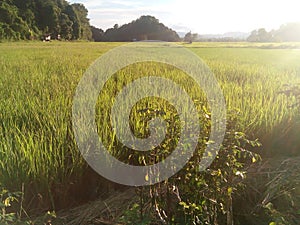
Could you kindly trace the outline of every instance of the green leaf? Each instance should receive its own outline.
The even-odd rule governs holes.
[[[6,207],[12,206],[10,204],[11,200],[10,202],[11,199],[10,198],[6,198],[4,201],[5,208]]]
[[[228,195],[231,195],[233,191],[233,188],[232,187],[228,187]]]
[[[147,173],[145,176],[145,181],[149,181],[149,175]]]

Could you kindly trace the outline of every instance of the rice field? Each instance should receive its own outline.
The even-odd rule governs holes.
[[[46,43],[38,42],[20,42],[16,43],[0,43],[0,184],[11,190],[21,190],[25,185],[25,194],[35,202],[39,193],[47,199],[46,205],[54,202],[53,193],[58,193],[83,174],[86,164],[79,152],[76,145],[72,128],[72,102],[76,87],[87,68],[100,56],[122,43],[93,43],[77,42],[73,43],[57,42]],[[269,45],[265,44],[227,43],[195,43],[185,46],[199,56],[209,67],[216,77],[224,94],[228,111],[237,114],[238,128],[252,138],[258,138],[263,144],[260,154],[267,156],[276,154],[283,155],[292,155],[299,154],[298,150],[300,142],[297,137],[299,125],[299,107],[289,107],[295,104],[296,98],[292,96],[288,97],[280,93],[288,84],[292,85],[300,83],[300,51],[293,48],[300,47],[298,43]],[[139,74],[148,74],[159,75],[163,71],[166,76],[186,85],[188,90],[190,80],[180,71],[170,68],[162,68],[159,64],[149,63],[144,65],[133,65],[119,72],[123,77],[120,83],[116,82],[116,87],[107,91],[98,103],[99,109],[105,109],[112,104],[111,94],[138,76],[131,71],[139,71]],[[203,96],[200,89],[189,88],[188,92],[194,99],[203,102]],[[109,140],[114,139],[114,134],[104,130],[109,129],[109,125],[98,123],[99,129],[109,136]],[[138,127],[143,134],[143,127],[141,123]],[[165,111],[170,107],[163,102]],[[61,187],[61,190],[53,190],[53,187]],[[143,108],[148,103],[142,102]],[[134,118],[131,123],[137,123]]]

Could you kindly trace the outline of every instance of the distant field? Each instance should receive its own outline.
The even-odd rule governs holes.
[[[72,132],[71,121],[72,100],[76,86],[85,71],[93,61],[109,50],[122,44],[118,43],[53,42],[49,43],[35,42],[20,42],[18,43],[0,43],[0,184],[13,189],[20,190],[23,183],[27,184],[36,193],[47,193],[54,184],[67,184],[71,178],[71,174],[81,174],[81,170],[85,164],[77,150]],[[228,111],[236,111],[240,129],[253,138],[260,138],[264,144],[263,150],[266,155],[281,152],[288,154],[294,154],[293,147],[299,146],[297,134],[292,135],[299,127],[299,107],[288,107],[295,103],[295,98],[279,94],[279,90],[284,90],[284,85],[300,83],[300,51],[294,49],[300,47],[299,43],[266,44],[230,43],[194,43],[184,45],[204,60],[214,73],[221,86],[227,103]],[[135,66],[142,71],[152,70],[158,73],[160,69],[151,64],[144,67]],[[180,81],[180,72],[176,71],[170,74]]]

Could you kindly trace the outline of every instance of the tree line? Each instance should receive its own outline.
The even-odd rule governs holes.
[[[268,33],[265,28],[261,28],[257,30],[252,31],[250,36],[247,39],[247,41],[254,42],[299,42],[300,40],[300,22],[296,23],[288,23],[283,25],[277,30],[272,30]]]
[[[105,32],[101,29],[90,25],[88,17],[88,11],[84,5],[76,3],[71,4],[64,0],[0,0],[0,40],[24,40],[44,38],[45,36],[49,36],[66,40],[83,40],[106,41],[133,41],[150,40],[177,41],[181,40],[177,33],[163,24],[153,16],[142,16],[136,20],[121,26],[115,24],[113,28],[109,28]],[[250,42],[287,42],[291,41],[295,42],[300,41],[300,23],[290,23],[282,25],[278,30],[273,30],[268,32],[263,28],[252,31],[250,36],[246,40]],[[188,32],[182,40],[190,43],[194,41],[204,41],[198,38],[198,34]],[[220,39],[221,41],[236,41],[232,38]],[[214,39],[214,41],[218,41],[219,39]]]
[[[2,0],[0,3],[0,40],[23,40],[38,39],[50,36],[55,39],[74,40],[116,41],[151,40],[174,41],[179,41],[180,39],[177,33],[158,21],[159,20],[151,16],[143,16],[132,22],[119,27],[117,24],[112,28],[106,30],[105,32],[101,29],[91,26],[88,17],[88,11],[83,4],[70,4],[64,0]]]
[[[93,39],[89,21],[87,17],[88,11],[83,4],[70,4],[64,0],[2,0],[0,3],[0,39],[12,40],[37,39],[44,35],[50,35],[54,38],[59,36],[64,39],[69,40],[76,40],[80,39],[89,40]]]

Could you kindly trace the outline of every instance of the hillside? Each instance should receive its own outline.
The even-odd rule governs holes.
[[[180,39],[177,33],[163,24],[159,22],[159,20],[154,17],[150,16],[142,16],[136,20],[135,20],[130,23],[123,25],[120,27],[116,24],[113,28],[106,30],[103,36],[100,40],[105,41],[130,41],[135,40],[139,41],[144,40],[150,40],[173,41],[179,41]]]

